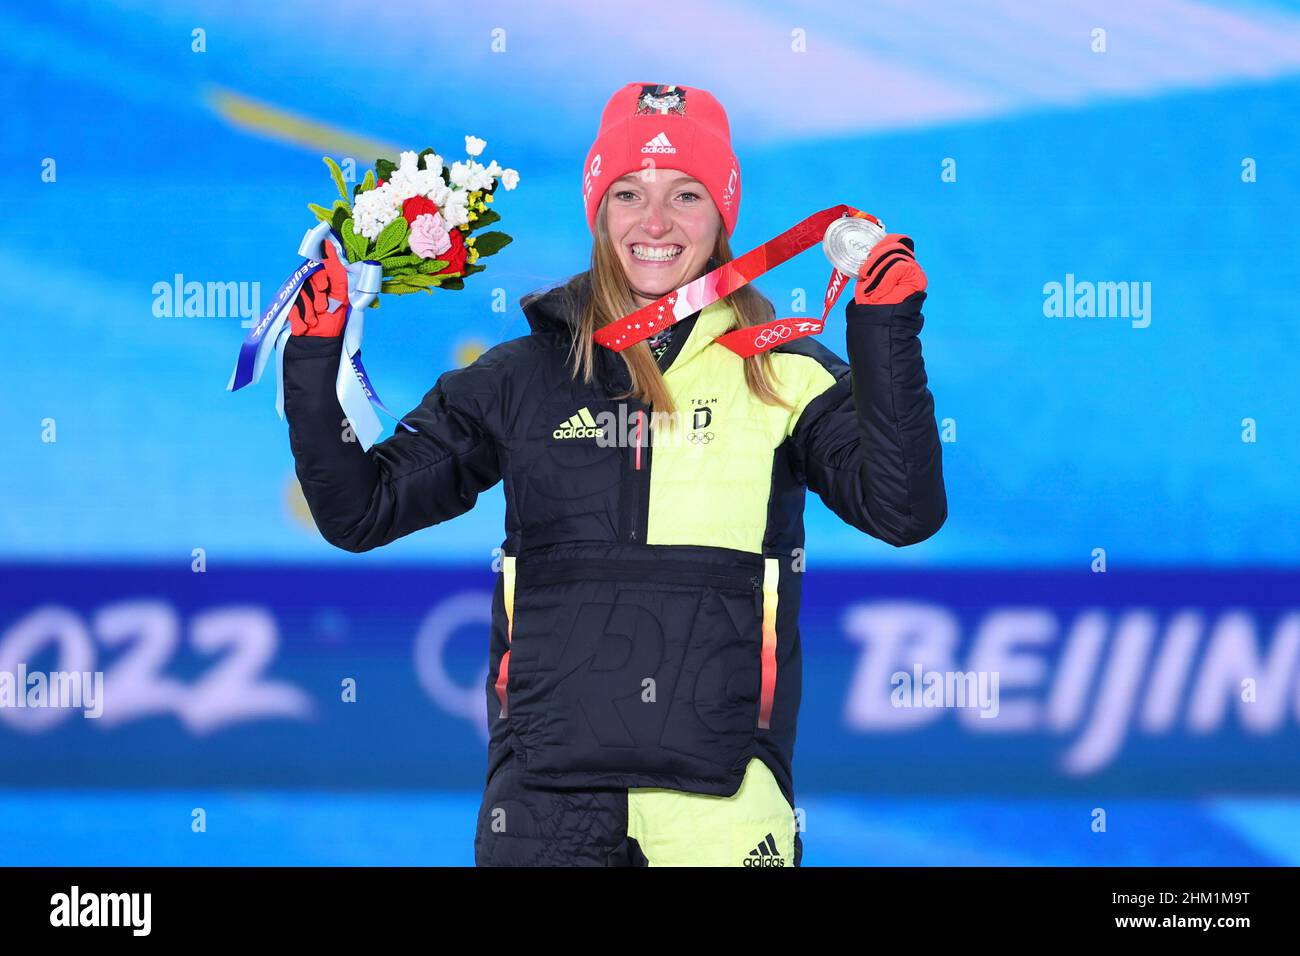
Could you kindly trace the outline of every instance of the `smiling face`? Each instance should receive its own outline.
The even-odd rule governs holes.
[[[647,304],[701,275],[715,247],[722,220],[706,188],[691,176],[676,170],[656,169],[649,180],[643,172],[628,173],[610,185],[606,206],[607,230],[640,306]]]

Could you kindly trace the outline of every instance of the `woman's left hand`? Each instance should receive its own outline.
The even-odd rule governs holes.
[[[915,259],[913,239],[902,234],[888,234],[879,241],[862,267],[856,281],[854,299],[856,303],[868,305],[896,304],[927,287],[927,277]]]

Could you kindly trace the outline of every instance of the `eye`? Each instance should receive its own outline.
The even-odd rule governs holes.
[[[691,197],[692,202],[701,199],[700,195],[696,192],[692,191],[687,191],[678,195],[681,197]]]
[[[621,200],[625,197],[630,197],[635,198],[635,191],[624,189],[614,193],[615,198]]]

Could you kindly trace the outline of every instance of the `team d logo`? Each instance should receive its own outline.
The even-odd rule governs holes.
[[[694,408],[692,426],[688,437],[690,442],[694,444],[706,444],[713,440],[714,434],[710,427],[712,422],[712,408],[708,406],[703,406]]]

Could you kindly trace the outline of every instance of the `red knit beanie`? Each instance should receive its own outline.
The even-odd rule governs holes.
[[[738,162],[732,150],[727,115],[718,100],[705,90],[689,87],[630,82],[613,95],[603,111],[598,135],[587,156],[583,179],[584,206],[590,229],[595,232],[595,217],[601,199],[611,183],[627,173],[643,170],[646,159],[652,159],[656,168],[681,170],[700,181],[707,189],[722,218],[728,237],[734,230],[739,209],[741,180]]]

